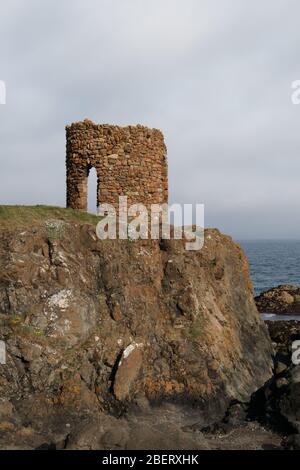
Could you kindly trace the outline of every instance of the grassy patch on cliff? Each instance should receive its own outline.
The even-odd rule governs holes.
[[[67,222],[74,222],[86,224],[96,225],[100,218],[95,215],[71,209],[67,209],[58,207],[41,205],[31,206],[21,206],[17,205],[13,206],[5,205],[0,205],[0,228],[13,228],[19,226],[27,226],[44,224],[47,220],[52,219],[61,220]]]
[[[206,323],[204,318],[200,316],[198,316],[194,321],[188,328],[183,331],[184,336],[189,340],[194,341],[200,340],[205,334],[205,323]]]

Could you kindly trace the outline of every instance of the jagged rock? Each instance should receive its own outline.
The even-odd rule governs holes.
[[[134,381],[137,377],[142,366],[143,357],[142,354],[142,350],[143,344],[133,343],[126,348],[123,352],[122,356],[119,362],[114,382],[114,394],[118,400],[123,400],[127,398],[129,394],[131,386]]]
[[[282,372],[286,371],[288,367],[287,364],[284,363],[279,360],[276,364],[275,367],[275,371],[276,375],[280,375]]]
[[[52,441],[69,424],[76,429],[83,416],[96,416],[105,410],[119,414],[139,396],[144,396],[151,404],[171,401],[196,406],[198,421],[207,424],[223,417],[228,406],[234,400],[244,402],[272,376],[272,347],[267,330],[255,306],[247,261],[242,251],[231,239],[215,230],[206,230],[204,248],[198,252],[186,251],[184,240],[155,241],[97,240],[94,226],[85,221],[86,214],[77,218],[71,212],[55,209],[56,218],[41,217],[34,210],[26,214],[18,220],[10,218],[0,228],[0,339],[6,344],[6,364],[0,365],[0,392],[2,398],[11,400],[20,423],[30,423],[39,437],[42,429],[51,429],[51,433],[36,440],[36,447]],[[120,365],[119,360],[124,350],[134,343],[143,344]],[[119,305],[122,315],[116,322],[112,317],[112,305]]]
[[[295,366],[291,371],[291,380],[293,384],[295,384],[300,383],[300,366]]]
[[[255,301],[258,309],[261,313],[288,314],[300,314],[300,288],[290,285],[281,285],[260,294],[259,296],[255,297]]]
[[[293,364],[292,358],[293,350],[292,346],[293,342],[300,339],[300,322],[296,321],[268,321],[267,323],[271,338],[276,345],[276,354],[274,358],[274,366],[275,374],[262,390],[256,394],[260,402],[256,409],[261,409],[261,418],[269,425],[275,427],[281,432],[285,434],[293,433],[296,431],[300,432],[300,366]]]

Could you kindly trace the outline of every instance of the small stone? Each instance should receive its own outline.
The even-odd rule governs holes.
[[[275,370],[276,375],[278,375],[285,371],[287,369],[287,365],[282,362],[278,362],[276,365]]]
[[[112,317],[116,322],[121,321],[123,317],[121,309],[119,304],[116,304],[113,309],[112,312]]]
[[[285,378],[280,378],[276,380],[276,387],[279,389],[283,387],[288,385],[289,383],[287,379]]]
[[[293,384],[295,384],[300,383],[300,367],[298,366],[297,366],[293,368],[291,372],[291,380]]]

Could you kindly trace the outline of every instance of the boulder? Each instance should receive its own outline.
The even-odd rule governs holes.
[[[295,286],[289,285],[280,285],[262,293],[258,296],[254,298],[259,312],[264,313],[271,313],[284,315],[287,314],[300,314],[300,288]]]
[[[256,403],[255,410],[261,410],[261,416],[256,416],[282,433],[286,435],[300,431],[300,366],[293,363],[292,356],[294,351],[293,346],[294,341],[299,341],[300,337],[300,322],[296,321],[266,321],[270,334],[271,338],[275,345],[274,368],[274,375],[262,390],[255,394]]]
[[[118,400],[123,400],[127,398],[130,392],[131,385],[137,378],[140,370],[142,366],[142,350],[143,344],[134,343],[130,345],[123,351],[121,359],[120,359],[114,381],[114,394]]]

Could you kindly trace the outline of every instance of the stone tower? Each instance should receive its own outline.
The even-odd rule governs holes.
[[[119,196],[128,196],[128,205],[140,202],[149,208],[151,204],[168,203],[168,184],[166,148],[163,135],[159,130],[138,125],[134,126],[122,127],[104,124],[98,125],[88,120],[66,126],[67,150],[66,160],[67,174],[67,207],[80,210],[87,211],[87,186],[89,171],[94,167],[97,173],[98,182],[97,187],[97,206],[102,203],[118,204]]]

